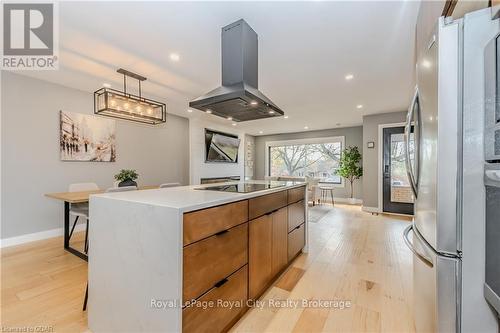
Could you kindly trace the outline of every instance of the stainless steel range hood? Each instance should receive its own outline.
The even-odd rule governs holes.
[[[285,113],[268,98],[258,90],[258,37],[254,30],[242,19],[222,28],[222,86],[190,102],[188,106],[226,118],[231,118],[236,121],[244,121],[281,116]]]

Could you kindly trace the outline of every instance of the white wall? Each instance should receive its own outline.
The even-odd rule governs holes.
[[[116,121],[117,160],[113,163],[105,162],[61,162],[59,155],[59,110],[90,114],[93,114],[93,94],[16,74],[2,71],[1,86],[1,214],[1,239],[59,228],[63,227],[63,203],[43,196],[45,193],[67,191],[69,183],[84,182],[95,182],[103,189],[113,185],[113,176],[122,168],[136,169],[140,176],[138,181],[139,185],[155,185],[164,182],[173,182],[188,183],[189,167],[188,120],[184,118],[167,114],[167,124],[151,126],[120,120]]]
[[[239,176],[243,181],[244,177],[244,161],[245,133],[232,126],[225,126],[202,119],[189,119],[190,162],[190,184],[200,184],[200,178],[207,178],[233,176]],[[237,135],[241,139],[238,154],[238,163],[205,163],[205,128],[230,134]]]

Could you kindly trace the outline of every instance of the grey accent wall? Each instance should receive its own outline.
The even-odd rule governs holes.
[[[67,191],[69,183],[86,182],[95,182],[103,189],[112,186],[114,181],[113,176],[122,168],[137,169],[140,176],[138,181],[139,185],[152,185],[164,182],[179,182],[187,185],[189,177],[189,132],[188,119],[168,114],[166,124],[153,127],[120,120],[116,121],[117,161],[113,163],[105,162],[61,162],[59,156],[59,110],[93,114],[93,94],[8,72],[2,72],[1,84],[2,106],[1,121],[1,198],[2,202],[1,219],[1,239],[63,227],[63,203],[44,197],[44,193]]]
[[[380,114],[363,116],[363,170],[364,174],[363,179],[363,205],[369,207],[378,207],[378,156],[381,155],[380,144],[378,141],[378,128],[380,124],[400,123],[405,121],[407,112],[403,111],[404,112],[397,112]],[[371,149],[367,149],[367,142],[371,141],[375,142],[375,148]]]
[[[271,141],[289,140],[311,138],[341,136],[345,136],[345,146],[356,146],[362,151],[363,133],[363,128],[359,126],[357,127],[340,128],[323,130],[281,134],[273,135],[259,136],[255,137],[255,179],[264,179],[265,175],[265,152],[266,142]],[[350,189],[348,183],[342,188],[336,188],[333,194],[337,197],[349,197]],[[361,179],[354,182],[354,198],[361,198],[363,191],[362,179]]]

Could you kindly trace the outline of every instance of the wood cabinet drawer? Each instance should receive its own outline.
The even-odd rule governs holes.
[[[287,205],[287,190],[282,191],[266,195],[250,199],[249,200],[249,219],[251,220],[258,217],[270,212],[274,211]]]
[[[234,227],[221,234],[215,235],[187,246],[183,250],[183,302],[197,298],[203,293],[210,289],[218,282],[230,275],[248,262],[248,222],[244,224]]]
[[[294,203],[305,199],[305,191],[306,187],[304,186],[302,186],[300,187],[288,190],[288,204]]]
[[[288,234],[288,259],[289,261],[295,257],[301,250],[304,246],[305,244],[305,224],[301,224]]]
[[[305,210],[304,201],[300,201],[295,203],[288,206],[288,232],[292,231],[295,228],[301,224],[305,222]]]
[[[183,225],[183,242],[184,246],[192,243],[215,234],[216,233],[230,228],[248,221],[248,200],[237,202],[220,206],[187,213],[184,214]]]
[[[213,302],[215,306],[204,309],[195,303],[190,306],[185,308],[182,313],[183,319],[182,329],[184,333],[191,332],[217,332],[226,331],[235,322],[245,309],[246,305],[247,295],[248,266],[246,265],[239,270],[228,277],[223,285],[213,288],[197,300],[198,304],[201,302]],[[217,303],[221,301],[227,301],[236,306],[231,309],[230,307],[223,307]]]

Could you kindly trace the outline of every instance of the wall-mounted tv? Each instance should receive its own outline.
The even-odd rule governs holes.
[[[216,162],[237,163],[238,159],[238,152],[240,141],[237,135],[234,135],[205,129],[205,140],[206,162]]]

